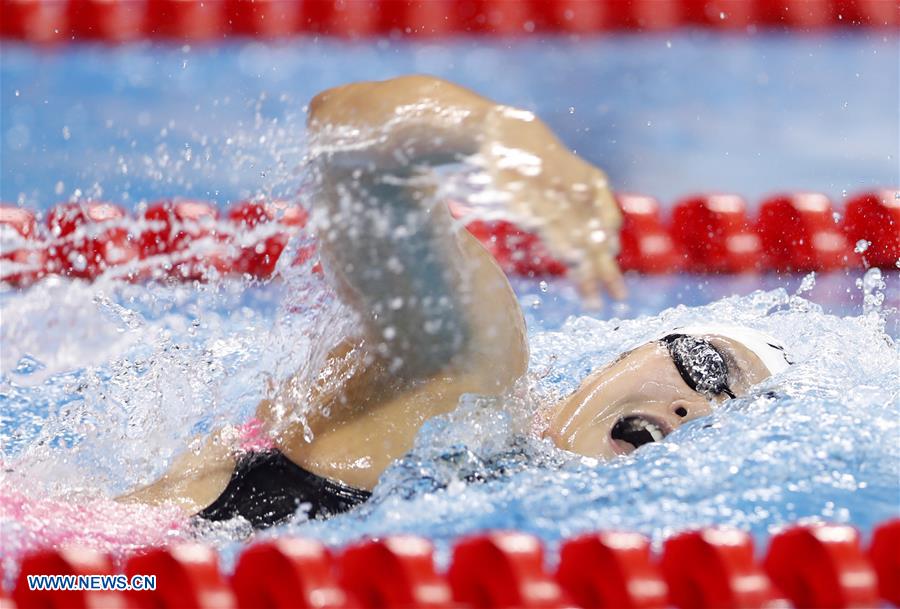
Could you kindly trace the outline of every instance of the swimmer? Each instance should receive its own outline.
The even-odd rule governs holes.
[[[462,163],[477,166],[503,201],[508,216],[537,231],[554,256],[566,263],[583,297],[592,302],[603,288],[615,298],[625,293],[615,260],[621,218],[604,173],[569,151],[533,113],[494,103],[450,82],[424,76],[409,76],[382,82],[355,83],[321,92],[310,104],[308,117],[314,196],[313,224],[317,232],[322,266],[338,295],[358,316],[360,331],[334,348],[311,385],[297,373],[258,406],[255,422],[238,433],[231,426],[212,434],[201,448],[184,452],[161,479],[120,499],[155,504],[174,503],[208,521],[242,517],[258,528],[285,521],[304,504],[311,518],[341,513],[366,500],[382,472],[411,448],[417,432],[427,419],[453,411],[464,392],[501,397],[526,373],[529,354],[523,315],[511,286],[488,252],[452,217],[438,189],[437,167]],[[708,415],[722,401],[733,398],[788,365],[777,341],[745,327],[711,326],[678,328],[631,350],[588,376],[572,394],[541,411],[542,435],[561,449],[596,458],[613,458],[660,440],[686,422]],[[304,426],[294,415],[302,407],[307,414]],[[252,446],[245,444],[248,429],[257,435]]]

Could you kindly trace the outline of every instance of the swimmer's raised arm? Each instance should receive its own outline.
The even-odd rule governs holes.
[[[528,228],[536,229],[554,254],[569,265],[584,297],[596,298],[601,285],[618,298],[625,293],[615,258],[621,218],[604,173],[568,150],[543,123],[530,112],[495,103],[464,88],[434,77],[407,76],[387,81],[356,83],[331,89],[316,96],[310,104],[309,125],[312,155],[335,170],[342,165],[349,171],[365,166],[412,175],[426,166],[469,160],[483,167],[492,178],[492,187],[505,199],[509,214]]]
[[[479,360],[478,354],[496,349],[485,344],[494,334],[497,348],[504,349],[501,337],[521,316],[507,281],[477,243],[452,218],[445,203],[437,197],[435,180],[425,172],[429,166],[456,161],[478,150],[475,123],[482,123],[491,106],[487,101],[447,82],[420,77],[408,77],[382,83],[357,83],[326,91],[315,97],[310,104],[309,128],[312,172],[316,191],[313,215],[324,266],[343,300],[356,310],[362,320],[367,342],[394,376],[407,381],[426,378],[440,372],[458,375]],[[497,357],[488,357],[497,367],[493,375],[507,387],[510,379]]]

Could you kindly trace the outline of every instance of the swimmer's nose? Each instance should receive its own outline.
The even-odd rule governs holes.
[[[670,409],[671,413],[675,415],[675,422],[679,425],[698,418],[711,414],[712,408],[708,402],[691,402],[680,400],[672,404]]]

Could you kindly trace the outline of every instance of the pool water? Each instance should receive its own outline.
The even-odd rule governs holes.
[[[529,325],[531,368],[514,394],[496,402],[467,395],[454,413],[426,423],[412,452],[385,473],[371,501],[356,511],[324,522],[298,518],[261,535],[304,535],[338,545],[366,536],[406,532],[432,537],[442,552],[459,535],[488,528],[512,528],[535,533],[550,544],[581,531],[616,528],[640,531],[659,541],[677,530],[711,524],[738,526],[761,538],[786,523],[807,520],[848,521],[868,533],[875,523],[900,514],[900,284],[896,272],[872,270],[814,276],[696,276],[628,277],[629,299],[585,312],[566,279],[513,281]],[[88,47],[42,52],[14,45],[2,49],[2,199],[41,208],[74,194],[140,207],[142,201],[182,194],[227,203],[257,193],[294,197],[303,180],[303,100],[327,85],[418,70],[443,74],[505,101],[534,108],[578,151],[607,168],[616,186],[669,200],[698,188],[736,191],[753,198],[782,187],[821,190],[831,195],[898,183],[896,101],[897,39],[878,32],[837,37],[725,36],[689,32],[670,35],[480,44],[468,40],[416,45],[385,40],[373,48],[319,41],[196,48]],[[349,316],[309,267],[282,267],[277,281],[256,285],[232,278],[207,284],[136,285],[103,278],[92,284],[53,278],[23,291],[0,292],[0,441],[4,574],[13,573],[18,555],[61,535],[111,551],[196,535],[233,555],[249,531],[240,522],[187,531],[165,511],[121,509],[108,498],[159,475],[191,439],[221,425],[246,421],[270,385],[300,369],[312,374],[321,351],[350,330]],[[560,452],[528,433],[540,406],[564,395],[591,371],[668,328],[710,319],[745,324],[782,338],[795,365],[718,410],[628,457],[601,463]]]
[[[898,408],[900,404],[897,276],[871,271],[858,285],[852,276],[809,277],[788,289],[754,290],[747,279],[629,278],[630,301],[587,316],[580,311],[572,286],[563,280],[515,282],[530,323],[531,370],[519,390],[500,404],[466,397],[455,413],[426,423],[412,452],[384,475],[372,501],[357,511],[325,522],[308,522],[302,517],[262,535],[305,535],[339,545],[366,536],[405,532],[429,536],[443,549],[458,535],[487,528],[513,528],[536,533],[551,544],[577,532],[604,528],[642,531],[658,541],[680,529],[711,524],[739,526],[761,538],[784,524],[806,519],[853,523],[864,531],[898,513]],[[106,498],[159,475],[190,438],[224,424],[241,422],[250,417],[269,382],[309,366],[319,345],[337,340],[348,328],[345,314],[316,277],[299,274],[288,282],[252,287],[233,282],[204,286],[138,286],[102,279],[92,286],[56,279],[2,298],[3,375],[0,379],[5,493],[23,493],[39,504],[48,497],[70,497],[93,515],[74,532],[74,539],[113,551],[195,534],[171,524],[171,514],[116,509]],[[714,318],[760,328],[784,340],[796,365],[706,418],[684,426],[661,443],[644,447],[631,456],[605,464],[565,454],[529,436],[531,416],[544,404],[574,389],[580,379],[621,352],[675,326]],[[48,509],[38,525],[3,512],[4,551],[8,559],[72,529],[68,510]],[[203,539],[236,553],[249,529],[231,522],[202,532]],[[838,305],[808,300],[822,290],[846,295]],[[486,482],[466,484],[473,474]]]
[[[420,72],[448,78],[494,99],[536,111],[572,149],[607,170],[616,189],[656,196],[665,203],[698,190],[736,192],[753,202],[777,190],[812,190],[826,193],[837,201],[859,190],[898,185],[900,39],[889,31],[843,29],[830,34],[724,34],[687,30],[647,35],[613,35],[596,38],[554,37],[497,40],[468,38],[415,42],[385,39],[370,43],[311,38],[279,43],[232,43],[209,46],[87,45],[41,49],[4,42],[0,65],[0,156],[0,200],[43,208],[78,194],[134,207],[144,200],[182,196],[227,203],[262,192],[294,196],[297,189],[296,167],[303,159],[305,105],[316,92],[342,83]]]

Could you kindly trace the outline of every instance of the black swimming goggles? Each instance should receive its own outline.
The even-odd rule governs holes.
[[[659,340],[666,347],[675,366],[685,383],[693,390],[709,399],[723,394],[733,399],[735,395],[728,385],[728,366],[722,353],[707,340],[697,336],[681,334],[670,334]]]

